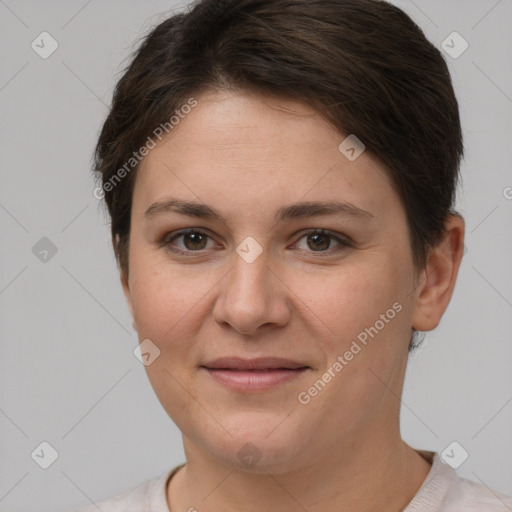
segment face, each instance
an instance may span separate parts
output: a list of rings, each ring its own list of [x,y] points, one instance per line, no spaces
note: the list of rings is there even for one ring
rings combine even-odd
[[[149,339],[161,353],[145,369],[162,406],[184,434],[185,449],[242,467],[246,452],[260,459],[254,471],[264,466],[277,472],[319,457],[329,457],[334,445],[348,450],[356,441],[385,442],[385,436],[397,428],[400,391],[416,305],[415,277],[405,212],[384,166],[366,150],[356,160],[342,143],[345,138],[305,104],[240,93],[219,92],[196,95],[197,105],[146,157],[139,170],[134,188],[129,249],[129,278],[122,280],[140,341]],[[203,367],[220,357],[257,358],[285,358],[307,369],[259,373],[247,387],[247,372],[207,370]],[[231,372],[231,380],[239,378],[239,387],[222,381]],[[180,207],[181,202],[197,203],[208,208]],[[315,203],[337,203],[339,208],[330,208]]]

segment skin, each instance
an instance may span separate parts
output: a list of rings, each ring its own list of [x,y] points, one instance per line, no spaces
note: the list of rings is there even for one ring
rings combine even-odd
[[[240,92],[220,91],[194,95],[199,104],[143,159],[134,188],[129,249],[129,275],[120,277],[140,340],[150,339],[162,353],[145,369],[161,404],[182,432],[187,463],[167,485],[167,499],[171,511],[269,511],[402,511],[423,483],[432,466],[401,439],[399,424],[400,403],[412,328],[425,332],[436,328],[451,298],[462,256],[465,222],[458,216],[448,217],[444,239],[429,254],[425,269],[414,268],[404,208],[383,164],[367,151],[351,162],[337,148],[344,137],[307,105]],[[215,357],[232,356],[247,357],[278,356],[300,361],[311,368],[292,381],[263,392],[243,393],[227,389],[199,367]],[[310,388],[365,329],[373,325],[397,302],[403,307],[308,404],[299,403],[297,394]],[[276,210],[294,202],[344,200],[372,214],[358,219],[345,215],[314,216],[275,222]],[[195,218],[171,212],[145,216],[145,211],[154,203],[170,197],[204,203],[217,210],[225,220]],[[236,247],[249,235],[261,245],[262,253],[250,264],[237,254]],[[262,458],[249,467],[236,455],[246,443],[253,443]],[[209,236],[193,239],[172,235],[185,228],[198,228]],[[332,230],[333,236],[320,237],[320,250],[306,235],[317,229]],[[168,245],[188,252],[182,256],[172,252]],[[333,237],[350,240],[350,246],[342,245]],[[158,243],[165,237],[168,247]]]

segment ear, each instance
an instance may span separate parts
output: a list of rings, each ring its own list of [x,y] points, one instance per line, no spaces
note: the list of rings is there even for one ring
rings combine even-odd
[[[420,276],[419,283],[416,290],[412,318],[412,327],[419,331],[430,331],[437,327],[451,299],[463,254],[465,226],[464,220],[457,214],[451,214],[445,222],[445,229],[441,242],[435,247],[430,249],[425,267]]]

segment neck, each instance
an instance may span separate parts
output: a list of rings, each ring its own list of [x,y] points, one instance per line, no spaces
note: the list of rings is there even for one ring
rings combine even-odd
[[[186,510],[236,512],[242,508],[249,512],[262,512],[267,510],[320,512],[326,510],[370,512],[377,511],[401,512],[413,498],[426,478],[432,466],[398,436],[394,443],[386,443],[383,448],[382,439],[377,437],[375,442],[356,442],[352,439],[350,447],[343,447],[338,450],[331,450],[322,457],[285,472],[273,473],[269,471],[256,474],[227,466],[205,456],[189,440],[186,444],[187,464],[171,480],[166,494],[171,512]]]

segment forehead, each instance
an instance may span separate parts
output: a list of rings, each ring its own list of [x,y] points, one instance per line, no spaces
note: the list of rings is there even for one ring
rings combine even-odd
[[[395,199],[389,176],[384,166],[370,152],[364,151],[355,160],[350,160],[340,149],[347,136],[340,133],[309,106],[298,102],[259,96],[247,93],[222,92],[196,96],[197,106],[180,120],[179,124],[145,157],[138,171],[134,200],[146,206],[169,195],[215,203],[220,206],[237,203],[246,210],[250,204],[277,209],[277,205],[291,202],[335,199],[350,202],[366,210]]]

